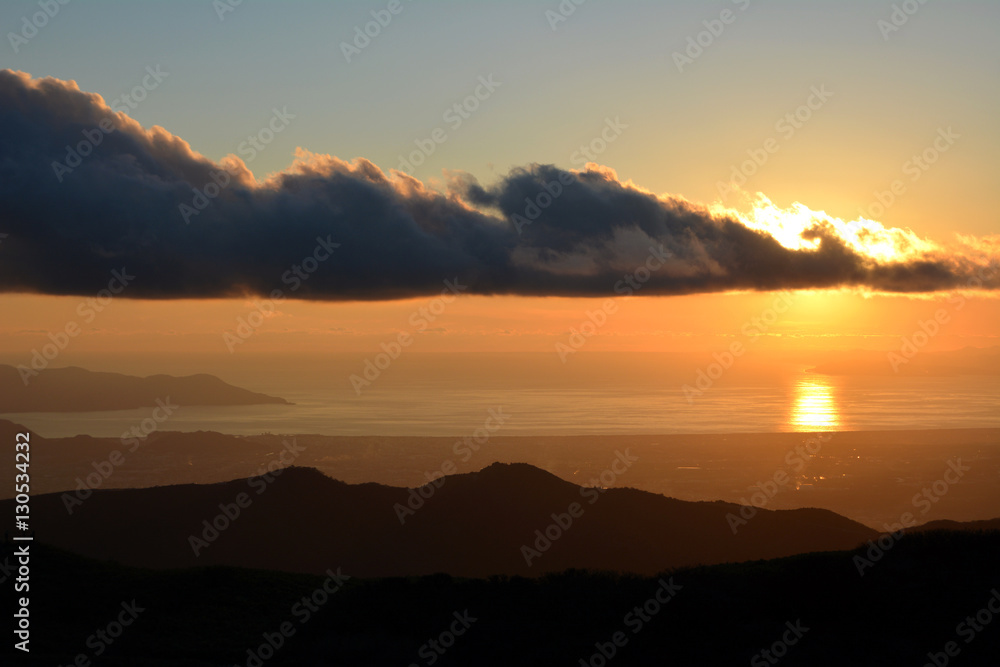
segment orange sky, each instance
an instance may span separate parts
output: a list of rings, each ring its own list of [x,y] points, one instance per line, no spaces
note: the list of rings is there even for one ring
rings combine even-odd
[[[429,299],[376,302],[323,303],[286,300],[278,304],[274,315],[258,320],[259,300],[224,299],[161,301],[114,299],[99,312],[83,298],[27,295],[1,295],[0,306],[9,315],[0,326],[0,352],[8,362],[22,363],[54,333],[75,322],[82,332],[70,340],[67,353],[132,351],[153,353],[160,351],[230,354],[280,352],[296,350],[369,353],[402,332],[414,334],[413,350],[431,352],[454,351],[550,351],[560,342],[568,344],[571,329],[579,328],[606,305],[607,299],[462,296],[449,304]],[[586,350],[668,352],[718,349],[757,330],[766,334],[759,348],[788,351],[840,349],[891,350],[942,309],[947,321],[926,348],[942,350],[995,345],[1000,327],[1000,300],[980,294],[915,298],[839,292],[793,291],[785,313],[765,314],[777,297],[770,293],[709,294],[673,297],[616,297],[604,324],[587,338]],[[237,344],[239,318],[259,324],[251,335]],[[771,323],[753,322],[764,315]]]
[[[411,175],[442,190],[456,171],[471,174],[488,187],[513,169],[535,163],[580,170],[579,147],[601,142],[595,161],[615,169],[621,181],[660,195],[671,193],[704,208],[716,203],[748,212],[746,199],[719,189],[738,179],[747,193],[763,192],[787,213],[796,201],[834,217],[838,236],[849,239],[845,226],[862,214],[885,225],[885,235],[919,250],[928,238],[957,266],[982,265],[1000,249],[995,227],[1000,191],[995,185],[1000,89],[995,84],[997,2],[963,2],[962,12],[923,2],[919,18],[889,37],[875,23],[890,10],[859,2],[830,3],[820,8],[792,2],[756,3],[690,69],[677,69],[671,56],[714,15],[700,3],[589,4],[555,34],[536,3],[508,2],[457,12],[449,4],[429,4],[405,20],[423,22],[407,37],[384,39],[355,62],[330,61],[330,26],[353,26],[363,11],[345,2],[292,10],[284,2],[240,12],[241,31],[215,31],[208,40],[180,3],[151,3],[140,12],[122,12],[116,4],[93,3],[89,31],[57,20],[3,67],[70,82],[110,103],[145,79],[144,65],[162,63],[167,78],[127,112],[137,128],[161,127],[185,147],[215,161],[239,153],[246,169],[261,181],[289,166],[297,148],[349,160],[362,156],[387,172],[440,126],[448,135]],[[232,355],[298,350],[369,355],[403,331],[415,335],[414,351],[552,351],[604,304],[604,298],[459,297],[423,328],[419,309],[435,302],[430,298],[382,302],[281,302],[245,342],[224,338],[258,310],[253,299],[138,300],[118,297],[99,313],[84,298],[0,293],[0,359],[19,365],[68,325],[81,326],[56,364],[87,363],[87,354],[173,352]],[[854,291],[798,292],[756,347],[779,353],[851,349],[892,350],[941,310],[947,320],[926,347],[941,350],[998,345],[1000,295],[996,289],[957,299],[945,293],[917,297],[869,295]],[[720,293],[669,297],[616,297],[616,310],[586,343],[585,351],[712,352],[728,346],[776,297],[765,293]],[[480,75],[495,75],[502,84],[457,128],[441,115],[476,89]],[[248,156],[238,147],[286,104],[294,120],[267,148]],[[624,130],[612,140],[598,139],[609,119],[620,119]],[[795,225],[765,228],[795,247]],[[297,45],[261,56],[260,39]],[[111,52],[105,44],[123,35],[144,35]],[[45,234],[39,236],[39,258],[56,257]],[[11,236],[0,256],[17,242],[13,218],[0,231]],[[43,183],[55,184],[45,159]],[[173,31],[145,30],[147,25],[170,25]]]

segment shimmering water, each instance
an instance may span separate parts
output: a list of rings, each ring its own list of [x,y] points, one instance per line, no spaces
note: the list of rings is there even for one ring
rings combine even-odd
[[[762,432],[1000,427],[1000,382],[991,377],[939,377],[921,378],[825,376],[799,372],[778,383],[717,386],[688,401],[676,382],[663,386],[622,382],[576,388],[538,384],[527,387],[493,386],[471,380],[416,379],[373,386],[358,396],[341,382],[331,387],[253,387],[294,401],[292,406],[212,407],[181,407],[160,429],[184,431],[209,430],[235,434],[284,433],[411,435],[461,435],[483,425],[490,409],[501,409],[510,417],[504,427],[504,434],[594,434]],[[152,414],[150,409],[111,412],[3,415],[51,437],[85,433],[96,436],[118,436]]]

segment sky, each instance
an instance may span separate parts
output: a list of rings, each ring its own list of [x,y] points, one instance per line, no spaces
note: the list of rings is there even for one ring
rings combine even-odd
[[[588,350],[713,350],[773,303],[773,290],[792,289],[795,306],[772,327],[775,349],[891,349],[941,309],[949,319],[933,348],[995,345],[1000,313],[995,300],[998,190],[996,186],[1000,4],[982,1],[914,3],[911,16],[887,2],[481,2],[320,3],[70,2],[42,21],[38,3],[15,0],[0,7],[5,107],[0,157],[7,157],[0,234],[0,305],[16,315],[0,324],[0,354],[16,364],[71,321],[88,333],[73,342],[75,352],[162,349],[209,351],[307,349],[365,352],[399,331],[425,335],[427,350],[549,350],[611,299],[618,307]],[[117,129],[77,169],[53,174],[52,159],[66,159],[63,147],[111,116]],[[231,187],[197,214],[177,211],[230,153],[238,156]],[[101,311],[87,304],[121,263],[137,277]],[[616,290],[617,282],[651,259],[650,247],[670,256],[640,290]],[[412,314],[432,306],[449,279],[472,285],[433,320]],[[254,337],[235,345],[224,336],[257,311],[269,316]],[[521,228],[531,200],[560,181],[567,191]],[[285,272],[306,257],[328,255],[296,290]],[[820,236],[799,239],[802,210]],[[60,81],[43,90],[42,76]]]

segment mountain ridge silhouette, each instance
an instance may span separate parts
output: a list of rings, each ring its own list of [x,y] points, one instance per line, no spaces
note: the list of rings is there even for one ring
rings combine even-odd
[[[187,484],[134,489],[98,489],[78,502],[74,493],[53,493],[32,497],[33,520],[50,544],[81,554],[137,566],[160,568],[225,565],[317,574],[336,563],[361,576],[406,576],[446,572],[455,576],[536,575],[575,568],[650,574],[677,567],[772,558],[810,552],[849,549],[878,536],[877,531],[823,509],[761,510],[734,534],[726,515],[739,513],[741,506],[720,501],[684,501],[636,489],[581,487],[528,464],[493,464],[479,471],[445,477],[417,489],[340,482],[313,468],[288,467],[271,474],[209,484]],[[524,548],[538,555],[526,558]]]
[[[158,374],[143,377],[107,372],[92,371],[78,367],[47,368],[28,378],[27,385],[22,379],[20,369],[9,365],[0,365],[0,407],[7,413],[34,412],[78,412],[156,407],[162,402],[180,406],[193,405],[233,406],[238,405],[291,404],[285,399],[251,391],[234,386],[213,375],[203,373],[185,376]]]

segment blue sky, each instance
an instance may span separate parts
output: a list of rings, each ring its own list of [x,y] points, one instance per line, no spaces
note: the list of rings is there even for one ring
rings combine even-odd
[[[570,167],[573,151],[597,137],[609,117],[629,126],[598,159],[645,188],[707,202],[718,197],[718,183],[774,133],[775,121],[804,102],[813,85],[826,85],[834,96],[745,184],[784,205],[796,200],[845,218],[854,216],[901,174],[905,160],[929,146],[939,128],[952,126],[962,139],[885,214],[884,222],[930,235],[994,232],[1000,190],[992,186],[1000,141],[994,119],[1000,115],[1000,43],[994,38],[1000,22],[1000,2],[930,1],[885,39],[877,21],[891,19],[893,2],[602,2],[587,0],[553,30],[546,12],[558,12],[559,2],[400,2],[401,10],[349,64],[340,47],[389,2],[269,2],[245,0],[221,17],[211,0],[163,2],[88,2],[73,0],[15,53],[8,36],[0,52],[0,66],[79,82],[81,89],[112,99],[140,83],[146,67],[160,65],[170,76],[131,113],[143,126],[162,125],[211,159],[219,160],[266,124],[275,107],[296,115],[291,125],[248,166],[260,177],[289,165],[296,147],[349,159],[362,155],[387,170],[437,127],[448,129],[448,137],[414,174],[424,180],[440,178],[443,168],[469,171],[487,183],[514,167],[536,162]],[[492,75],[502,85],[459,127],[451,131],[441,119],[444,111],[473,92],[479,76]],[[672,57],[727,9],[733,18],[697,59],[679,72]],[[21,30],[22,19],[40,10],[37,2],[10,0],[0,10],[4,34]]]

